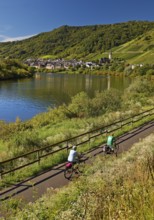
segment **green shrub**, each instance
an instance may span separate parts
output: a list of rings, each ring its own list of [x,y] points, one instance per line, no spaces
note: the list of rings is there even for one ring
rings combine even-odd
[[[140,106],[149,104],[150,97],[153,97],[154,95],[154,85],[151,80],[146,79],[142,78],[137,78],[125,91],[123,97],[123,102],[126,107],[129,106],[131,108],[132,105],[134,105],[138,104]]]
[[[92,99],[91,104],[91,116],[98,116],[103,114],[107,112],[114,111],[116,111],[120,109],[121,105],[121,94],[118,90],[112,89],[99,93],[101,92],[96,92],[96,94],[94,98]]]

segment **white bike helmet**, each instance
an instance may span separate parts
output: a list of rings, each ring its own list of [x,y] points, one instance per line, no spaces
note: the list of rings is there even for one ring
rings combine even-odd
[[[76,146],[75,145],[71,148],[74,150],[76,150]]]

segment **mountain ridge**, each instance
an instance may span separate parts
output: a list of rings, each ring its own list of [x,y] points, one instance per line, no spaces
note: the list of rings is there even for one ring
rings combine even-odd
[[[80,59],[87,60],[91,59],[95,60],[100,58],[106,52],[112,50],[114,54],[117,48],[118,49],[129,42],[138,38],[150,31],[154,29],[154,22],[148,21],[128,21],[123,23],[91,25],[83,26],[72,26],[64,25],[51,31],[47,32],[43,32],[30,38],[20,41],[0,43],[0,58],[4,58],[8,57],[23,60],[29,58],[35,58],[39,57],[48,58]]]

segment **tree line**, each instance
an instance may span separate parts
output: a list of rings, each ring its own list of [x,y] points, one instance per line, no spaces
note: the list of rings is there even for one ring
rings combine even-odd
[[[66,25],[45,33],[41,33],[35,36],[25,40],[12,42],[0,43],[0,57],[3,58],[8,56],[12,58],[17,58],[23,60],[30,57],[49,56],[49,55],[54,58],[73,58],[80,59],[85,58],[91,54],[95,53],[100,54],[116,46],[118,46],[138,37],[150,30],[154,28],[154,22],[142,21],[130,21],[128,22],[111,24],[103,25],[79,26],[68,26]]]

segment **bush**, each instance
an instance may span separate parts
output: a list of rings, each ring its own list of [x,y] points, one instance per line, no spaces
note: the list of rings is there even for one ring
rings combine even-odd
[[[149,100],[150,97],[154,96],[154,85],[150,80],[141,78],[138,78],[126,89],[124,93],[123,98],[124,105],[129,106],[130,104],[133,105],[135,104],[144,105],[148,104]]]
[[[89,116],[90,100],[90,99],[86,93],[84,92],[82,92],[78,94],[72,98],[72,102],[71,103],[68,107],[68,114],[67,112],[68,117],[77,117],[82,118],[80,117],[85,117]]]
[[[107,112],[108,111],[113,111],[119,109],[121,106],[121,94],[118,90],[112,89],[102,92],[96,92],[95,97],[93,98],[89,98],[87,94],[85,92],[81,92],[81,93],[72,98],[72,102],[69,106],[69,110],[70,112],[68,113],[69,117],[85,117],[98,116]]]
[[[91,116],[98,116],[105,113],[109,111],[113,111],[119,109],[121,106],[121,94],[118,90],[114,89],[111,89],[106,91],[99,93],[101,92],[96,92],[96,94],[95,98],[92,99],[91,106],[92,104],[91,111]]]

